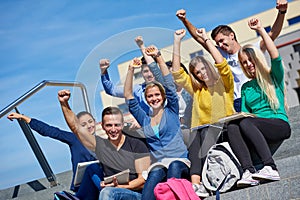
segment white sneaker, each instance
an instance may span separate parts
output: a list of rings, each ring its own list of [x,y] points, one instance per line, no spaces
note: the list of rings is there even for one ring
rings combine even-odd
[[[247,168],[243,174],[241,179],[238,181],[237,182],[237,187],[242,187],[250,185],[250,186],[254,186],[259,184],[259,181],[258,180],[254,180],[252,177],[253,175]]]
[[[264,179],[273,181],[277,181],[281,179],[280,178],[279,174],[277,170],[273,170],[271,166],[264,166],[263,168],[256,173],[255,174],[254,173],[252,177],[256,179]]]
[[[203,184],[196,184],[192,183],[194,184],[192,185],[195,192],[197,196],[202,197],[204,198],[209,196],[209,194]]]

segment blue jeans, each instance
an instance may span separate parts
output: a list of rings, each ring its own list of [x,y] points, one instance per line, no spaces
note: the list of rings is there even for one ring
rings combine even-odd
[[[141,200],[141,193],[140,193],[136,191],[131,190],[123,188],[107,187],[106,187],[102,189],[100,193],[99,200],[136,200]]]
[[[78,197],[82,200],[94,200],[98,198],[100,189],[101,189],[100,185],[100,181],[103,180],[103,172],[102,168],[99,164],[95,163],[97,164],[92,164],[87,167],[84,174],[82,181],[76,195]]]
[[[179,178],[188,177],[189,175],[189,168],[183,162],[179,161],[174,161],[170,164],[168,169],[164,168],[160,168],[158,167],[153,169],[149,174],[143,189],[142,194],[142,199],[153,200],[155,200],[154,189],[157,184],[161,182],[166,181],[166,179],[173,178]]]

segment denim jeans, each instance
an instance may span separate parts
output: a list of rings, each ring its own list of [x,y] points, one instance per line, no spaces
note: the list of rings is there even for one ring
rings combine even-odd
[[[123,188],[107,187],[106,187],[102,189],[100,193],[99,200],[136,200],[141,200],[141,193],[140,193],[136,191],[131,190]]]
[[[90,164],[86,169],[81,183],[76,195],[78,197],[82,200],[93,200],[97,199],[99,195],[100,185],[100,181],[103,180],[103,172],[102,167],[98,164]]]
[[[153,200],[155,200],[154,189],[157,184],[161,182],[165,181],[169,178],[179,178],[188,177],[189,175],[189,169],[183,162],[179,161],[174,161],[170,164],[168,169],[164,168],[160,168],[158,167],[153,169],[149,174],[143,189],[142,195],[142,199]]]

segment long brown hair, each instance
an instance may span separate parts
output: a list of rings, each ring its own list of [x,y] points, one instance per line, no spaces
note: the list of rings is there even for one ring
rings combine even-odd
[[[203,64],[209,72],[210,71],[213,77],[209,77],[212,78],[215,80],[218,80],[220,76],[219,75],[212,64],[206,59],[202,56],[196,56],[190,61],[189,66],[189,70],[192,84],[194,91],[195,91],[199,89],[200,91],[203,87],[207,88],[207,86],[205,82],[201,80],[194,74],[194,70],[198,63],[203,63]]]

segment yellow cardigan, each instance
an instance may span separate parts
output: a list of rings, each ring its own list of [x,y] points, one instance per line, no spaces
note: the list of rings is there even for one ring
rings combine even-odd
[[[189,92],[193,98],[193,104],[191,124],[191,128],[198,126],[206,124],[211,124],[217,122],[219,118],[221,118],[233,114],[235,111],[233,106],[234,96],[234,81],[233,76],[231,72],[230,67],[225,58],[222,63],[214,65],[218,70],[220,77],[214,86],[208,88],[204,88],[195,90],[192,86],[191,78],[181,67],[179,71],[173,72],[172,73],[175,81],[182,86],[185,90]]]

